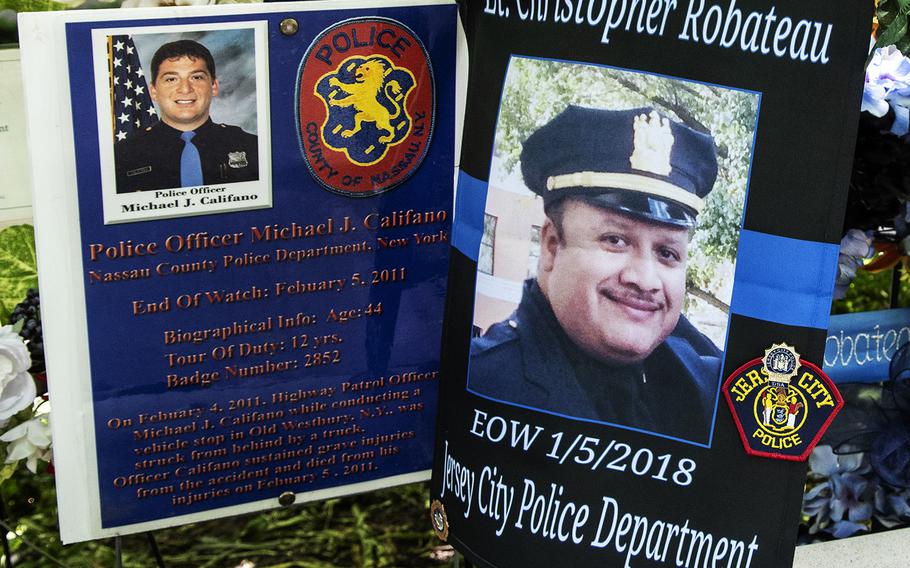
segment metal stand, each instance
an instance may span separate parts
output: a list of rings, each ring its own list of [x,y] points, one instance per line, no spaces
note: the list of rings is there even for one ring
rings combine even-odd
[[[5,560],[5,564],[6,568],[13,568],[13,561],[10,547],[7,535],[7,531],[3,530],[2,540],[3,552]],[[7,515],[5,507],[5,503],[2,494],[0,494],[0,521],[7,525]]]
[[[146,534],[149,545],[150,550],[156,561],[157,568],[166,568],[155,539],[153,532],[147,532]]]
[[[899,297],[900,287],[901,269],[902,265],[899,261],[894,267],[892,271],[892,276],[890,298],[890,308],[894,309],[899,307]]]
[[[116,536],[114,544],[115,546],[115,557],[114,568],[122,568],[122,541],[120,536]]]

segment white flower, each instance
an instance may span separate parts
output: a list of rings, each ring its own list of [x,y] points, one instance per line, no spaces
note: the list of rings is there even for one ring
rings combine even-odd
[[[857,229],[850,229],[842,239],[840,249],[840,254],[858,259],[867,259],[872,257],[875,253],[871,231],[864,231]]]
[[[892,133],[901,136],[908,132],[908,121],[910,121],[910,112],[907,107],[910,103],[910,61],[894,45],[876,50],[866,72],[866,79],[861,110],[869,112],[875,116],[881,117],[888,113],[889,106],[895,111],[896,117],[891,129]]]
[[[33,380],[27,371],[31,364],[30,356],[24,340],[8,325],[0,328],[0,423],[5,424],[8,419],[18,412],[28,407],[36,395],[36,388]]]
[[[835,283],[834,300],[845,298],[848,287],[855,277],[858,268],[862,266],[865,260],[873,257],[875,253],[871,231],[863,231],[856,229],[850,229],[842,239],[838,259],[838,271]]]
[[[51,434],[49,420],[49,415],[42,415],[22,423],[0,436],[0,441],[8,443],[6,463],[13,463],[23,459],[27,459],[27,467],[32,473],[36,473],[38,460],[51,462]]]

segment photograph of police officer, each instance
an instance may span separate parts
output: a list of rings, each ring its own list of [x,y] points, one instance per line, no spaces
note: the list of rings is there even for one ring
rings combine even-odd
[[[722,349],[686,317],[690,248],[706,202],[718,181],[718,147],[712,132],[688,126],[664,109],[646,106],[616,110],[571,104],[538,127],[521,142],[517,168],[523,184],[543,210],[536,235],[536,271],[522,283],[517,305],[508,316],[487,326],[478,325],[484,332],[472,340],[468,389],[487,398],[573,418],[606,423],[702,444],[709,439],[720,380]],[[504,298],[507,285],[493,274],[479,274],[475,322],[482,319],[476,311],[496,308],[496,301],[483,297],[483,281],[490,297]],[[523,250],[513,239],[503,236],[492,266],[508,264],[508,254]],[[488,194],[487,213],[504,210],[502,195]],[[504,231],[516,231],[514,221],[496,216]],[[727,265],[717,272],[727,279],[733,273]],[[508,205],[514,213],[525,205]]]
[[[149,60],[144,76],[157,120],[151,125],[132,130],[129,134],[118,134],[114,149],[117,194],[123,193],[254,181],[259,179],[258,139],[256,135],[255,89],[248,84],[249,77],[232,77],[226,73],[242,71],[234,59],[241,56],[242,43],[231,47],[222,36],[242,33],[253,39],[250,29],[229,32],[215,31],[204,35],[220,49],[218,59],[225,60],[223,66],[203,42],[187,38],[202,34],[187,34],[157,46]],[[224,108],[241,104],[251,115],[242,126],[213,120],[213,105],[224,94]],[[151,34],[145,37],[136,35],[136,49],[141,53],[144,46],[147,53],[155,42],[153,36],[163,34]],[[133,93],[127,100],[135,106],[141,99],[141,93]],[[138,85],[144,77],[135,77],[126,81]],[[236,117],[237,112],[225,109],[221,114]],[[115,115],[121,101],[115,101]],[[228,91],[222,89],[227,79]]]

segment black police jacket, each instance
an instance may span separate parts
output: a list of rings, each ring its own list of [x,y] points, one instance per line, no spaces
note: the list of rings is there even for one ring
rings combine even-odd
[[[607,423],[699,443],[708,443],[720,380],[721,352],[683,316],[670,336],[645,361],[635,365],[608,365],[582,352],[563,331],[535,280],[525,282],[521,303],[511,317],[490,327],[484,335],[472,340],[468,390],[502,402],[583,420]]]
[[[180,176],[180,161],[185,143],[180,137],[181,132],[160,121],[155,125],[144,130],[135,132],[115,145],[115,158],[117,193],[174,188],[181,187]],[[235,126],[214,123],[210,119],[197,129],[192,141],[199,151],[204,185],[212,185],[257,180],[259,176],[258,138]]]

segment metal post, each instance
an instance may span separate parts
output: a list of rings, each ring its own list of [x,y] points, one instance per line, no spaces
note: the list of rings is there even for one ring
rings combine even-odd
[[[3,532],[2,541],[3,552],[6,563],[6,568],[13,568],[13,561],[10,547],[7,536],[7,530],[0,528]],[[4,499],[1,492],[0,495],[0,521],[6,524],[13,525],[7,521],[7,512],[6,512]]]
[[[115,559],[114,568],[122,568],[122,541],[120,536],[115,536]]]
[[[147,532],[146,534],[150,549],[154,557],[156,562],[157,568],[166,568],[162,557],[156,542],[153,532]]]
[[[892,271],[892,276],[890,298],[890,308],[894,309],[899,307],[900,279],[901,279],[901,267],[902,265],[899,261],[894,267]]]

